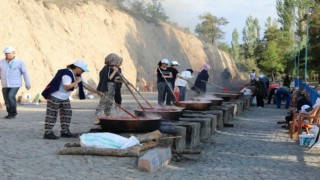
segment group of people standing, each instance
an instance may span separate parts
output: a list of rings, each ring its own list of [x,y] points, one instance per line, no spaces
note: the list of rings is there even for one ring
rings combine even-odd
[[[291,97],[290,92],[290,87],[291,81],[288,75],[287,74],[282,78],[283,80],[283,86],[280,87],[280,84],[269,84],[269,80],[266,76],[262,75],[258,76],[258,81],[256,78],[255,70],[251,70],[253,71],[250,74],[250,83],[254,88],[253,94],[252,94],[256,99],[256,104],[258,108],[264,107],[264,99],[267,98],[268,100],[268,104],[272,103],[271,102],[271,99],[274,98],[274,104],[276,104],[277,108],[281,108],[281,103],[282,99],[286,100],[285,108],[288,109],[290,105],[290,101]]]
[[[89,72],[86,64],[83,60],[79,60],[72,64],[67,66],[67,68],[59,70],[55,76],[42,93],[42,94],[47,100],[47,106],[45,122],[45,130],[44,139],[59,139],[52,131],[57,119],[58,111],[60,114],[60,120],[61,128],[60,137],[64,137],[68,138],[77,137],[78,135],[71,133],[69,129],[72,113],[69,97],[70,97],[71,93],[75,88],[79,88],[79,98],[84,99],[83,87],[84,88],[94,93],[96,93],[101,97],[95,113],[96,117],[96,121],[95,124],[99,124],[99,117],[104,116],[110,116],[111,108],[113,104],[113,100],[117,104],[121,105],[121,86],[122,82],[121,73],[122,58],[116,54],[112,53],[105,58],[104,64],[105,64],[99,74],[99,81],[97,90],[92,89],[86,82],[82,74],[84,72]]]
[[[85,99],[85,94],[84,89],[98,94],[101,98],[95,113],[96,117],[103,116],[109,116],[110,114],[112,103],[109,99],[114,100],[116,104],[121,104],[121,90],[120,90],[122,81],[120,76],[121,72],[122,58],[116,54],[112,53],[105,58],[105,65],[100,72],[99,77],[99,82],[97,90],[93,89],[87,84],[85,78],[81,75],[85,72],[89,72],[86,62],[83,60],[78,60],[62,69],[58,70],[53,78],[46,87],[41,94],[47,101],[44,129],[44,139],[50,139],[54,140],[60,138],[54,134],[52,130],[57,120],[58,114],[60,117],[60,124],[61,126],[60,137],[69,138],[77,137],[78,135],[71,133],[69,128],[70,126],[72,114],[72,110],[69,98],[75,89],[79,90],[78,94],[80,99]],[[8,119],[14,119],[17,115],[17,108],[16,95],[22,84],[22,76],[24,80],[27,91],[31,88],[31,85],[26,66],[24,62],[15,56],[16,53],[14,48],[10,47],[6,47],[3,51],[5,58],[0,61],[0,76],[2,88],[2,92],[8,114],[3,118]]]
[[[59,138],[52,131],[59,114],[61,129],[59,137],[70,138],[79,136],[70,132],[70,126],[72,115],[72,110],[69,98],[74,90],[78,89],[79,99],[85,99],[85,89],[91,92],[96,93],[100,96],[100,101],[95,111],[96,120],[95,124],[99,124],[99,117],[104,116],[110,116],[111,109],[113,102],[121,106],[121,86],[123,79],[120,66],[122,65],[123,59],[117,54],[111,53],[104,60],[104,65],[99,74],[99,82],[96,90],[88,85],[83,75],[84,72],[89,72],[85,60],[78,60],[62,69],[58,70],[54,77],[45,88],[41,94],[47,101],[44,129],[44,134],[43,138],[54,140]],[[6,57],[0,61],[0,75],[3,95],[8,115],[4,117],[11,120],[17,116],[16,95],[19,89],[22,85],[22,76],[24,79],[27,91],[31,88],[30,81],[24,62],[15,57],[15,50],[11,47],[6,47],[3,52]],[[169,68],[170,61],[166,59],[162,59],[159,63],[156,69],[158,96],[158,104],[163,106],[165,101],[167,106],[171,106],[176,102],[173,90],[175,86],[179,88],[180,92],[179,100],[185,100],[185,96],[189,81],[192,77],[193,70],[191,68],[179,73],[177,66],[181,65],[176,61],[172,61]],[[205,63],[203,68],[199,73],[194,84],[195,88],[205,94],[206,91],[206,84],[209,78],[208,71],[211,67]]]
[[[179,72],[176,67],[180,65],[177,61],[172,61],[170,66],[169,59],[164,59],[159,61],[157,67],[155,71],[155,75],[157,76],[158,103],[162,107],[164,103],[168,106],[171,106],[176,103],[177,99],[174,94],[174,89],[176,86],[179,90],[179,101],[184,101],[186,96],[186,90],[189,88],[188,83],[194,86],[190,89],[201,91],[197,93],[206,93],[206,84],[209,78],[208,70],[211,68],[208,64],[205,64],[202,70],[198,74],[194,84],[191,83],[190,80],[192,77],[193,69],[190,68],[180,73]]]

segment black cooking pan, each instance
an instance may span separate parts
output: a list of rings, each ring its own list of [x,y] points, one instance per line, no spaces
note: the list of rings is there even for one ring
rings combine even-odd
[[[118,117],[103,117],[99,118],[102,129],[109,132],[149,132],[157,130],[160,128],[161,118],[159,117],[140,117],[137,119],[135,119],[131,117],[126,117],[120,116]]]
[[[161,117],[162,119],[167,120],[178,120],[181,116],[182,118],[183,110],[184,109],[178,108],[162,108],[158,107],[160,108],[144,108],[143,110],[137,109],[139,110],[134,110],[135,115],[139,117],[152,116],[157,115]]]
[[[191,98],[192,100],[197,101],[209,101],[211,102],[211,106],[221,106],[224,100],[225,99],[219,98],[221,97],[209,96],[201,96],[197,97]]]
[[[190,101],[179,101],[179,104],[187,110],[201,111],[205,111],[206,110],[210,107],[211,103],[210,101],[206,101],[202,100],[203,101],[197,101],[194,100]]]
[[[214,96],[220,97],[224,99],[227,98],[228,100],[232,99],[230,100],[238,99],[239,99],[239,98],[241,94],[239,93],[230,93],[224,92],[222,93],[213,93]]]
[[[130,112],[114,102],[114,101],[110,99],[106,96],[104,95],[106,99],[113,103],[115,105],[122,110],[127,113],[131,117],[118,116],[114,116],[100,117],[99,119],[101,127],[103,130],[111,132],[148,132],[156,130],[160,128],[161,118],[162,117],[137,117],[130,113]],[[93,92],[100,93],[93,88],[88,85],[88,84],[84,83],[85,86]]]

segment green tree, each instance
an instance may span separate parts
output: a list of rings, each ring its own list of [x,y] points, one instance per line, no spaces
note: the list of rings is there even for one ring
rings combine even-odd
[[[206,42],[208,42],[214,44],[218,41],[216,40],[222,39],[225,33],[220,29],[220,26],[228,24],[228,22],[225,18],[221,17],[222,18],[217,18],[217,17],[212,15],[212,14],[208,12],[201,15],[199,15],[199,18],[202,22],[196,26],[195,31],[198,34],[199,38]]]
[[[224,42],[220,42],[219,41],[218,46],[219,49],[224,51],[230,54],[231,49],[230,48],[228,44]]]
[[[147,6],[146,10],[147,16],[148,16],[154,19],[160,19],[164,21],[167,21],[169,18],[166,14],[164,10],[161,2],[164,0],[152,0],[152,2],[147,4]]]
[[[236,63],[239,63],[239,54],[240,52],[239,47],[240,49],[239,44],[239,35],[236,29],[234,29],[232,33],[231,51],[231,54],[233,58]]]
[[[282,26],[282,30],[284,31],[288,31],[292,37],[293,40],[294,31],[295,5],[295,0],[277,0],[276,3],[277,15],[278,13],[279,18],[278,20]]]
[[[245,58],[253,58],[254,60],[254,51],[257,45],[257,44],[260,40],[260,28],[259,23],[257,18],[253,18],[252,16],[249,16],[246,21],[246,25],[243,30],[242,32],[243,34],[243,38],[245,54]]]
[[[276,73],[281,72],[283,72],[284,68],[284,66],[282,62],[281,50],[277,47],[277,43],[275,41],[271,41],[269,42],[268,42],[265,49],[262,53],[262,55],[259,63],[258,66],[265,72],[272,75],[273,79],[274,79]]]
[[[310,60],[310,62],[308,68],[316,72],[317,72],[318,75],[320,75],[320,7],[317,3],[316,6],[310,16],[310,20],[309,37],[310,51],[309,56],[311,53],[312,57]],[[319,80],[320,83],[320,78],[318,78]]]
[[[307,8],[313,6],[313,4],[314,0],[296,0],[296,5],[297,13],[296,11],[297,16],[296,21],[296,34],[299,41],[305,41],[305,37],[306,33],[305,34],[306,26],[306,12]]]
[[[130,11],[138,17],[145,17],[146,15],[146,6],[143,0],[137,0],[132,2],[131,1],[130,7]]]

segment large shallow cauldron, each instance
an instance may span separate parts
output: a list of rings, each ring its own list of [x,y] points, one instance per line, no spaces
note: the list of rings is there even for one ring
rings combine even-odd
[[[179,120],[180,117],[182,117],[183,111],[183,109],[179,108],[162,108],[159,107],[155,108],[144,108],[144,110],[140,109],[136,110],[134,110],[135,115],[139,117],[145,117],[157,115],[161,117],[162,119],[169,120]]]
[[[132,117],[121,117],[123,116],[117,117],[113,117],[107,116],[109,117],[103,117],[99,118],[100,122],[100,124],[103,130],[111,132],[150,132],[156,130],[160,128],[161,118],[159,117],[137,117],[137,120]]]
[[[211,105],[214,106],[221,106],[224,100],[225,99],[219,98],[221,97],[209,96],[198,96],[200,97],[196,97],[192,98],[192,100],[197,101],[211,101]]]
[[[179,104],[187,110],[203,111],[208,109],[210,107],[211,103],[210,101],[206,101],[202,100],[203,101],[198,101],[192,100],[194,101],[179,101]]]
[[[239,98],[241,94],[239,93],[229,93],[226,92],[222,93],[215,93],[212,95],[223,98],[226,102],[227,101],[231,99],[231,100],[238,99],[239,99]]]

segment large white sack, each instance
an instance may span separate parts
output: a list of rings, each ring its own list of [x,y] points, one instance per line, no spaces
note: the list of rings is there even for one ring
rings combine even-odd
[[[80,137],[80,143],[82,147],[104,148],[120,149],[124,149],[130,147],[140,144],[139,140],[133,136],[129,137],[131,138],[127,138],[111,133],[89,133],[85,134],[82,134]]]

